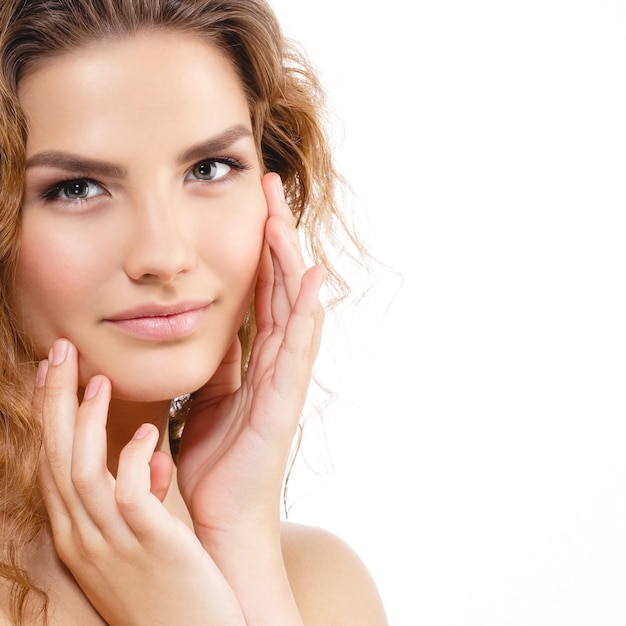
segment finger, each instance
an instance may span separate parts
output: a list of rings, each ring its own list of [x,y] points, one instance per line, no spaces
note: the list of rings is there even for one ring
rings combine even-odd
[[[288,319],[292,308],[286,293],[282,271],[269,245],[266,245],[261,261],[255,295],[255,317],[257,332],[249,359],[247,371],[247,377],[257,371],[264,372],[273,361],[282,340]]]
[[[37,481],[39,488],[53,531],[61,533],[67,534],[71,528],[72,524],[71,517],[63,499],[56,485],[47,458],[43,452],[40,457],[38,469]]]
[[[70,465],[76,414],[78,409],[77,386],[78,382],[77,363],[77,353],[75,348],[66,338],[55,341],[49,355],[41,409],[44,447],[55,479],[60,487],[65,486],[70,482]]]
[[[276,393],[273,397],[275,404],[271,409],[272,413],[286,416],[280,420],[272,420],[270,415],[266,416],[266,426],[269,430],[268,434],[282,443],[283,450],[287,450],[291,445],[303,410],[311,380],[313,365],[319,349],[324,312],[318,296],[326,271],[317,265],[305,274],[300,295],[288,324],[283,341],[277,355],[272,382]]]
[[[38,394],[34,402],[40,403],[43,435],[42,455],[43,459],[41,477],[47,487],[44,498],[50,518],[56,546],[60,554],[73,544],[76,531],[81,537],[90,536],[98,536],[98,532],[81,499],[72,482],[72,466],[75,428],[78,409],[77,387],[78,383],[78,355],[75,347],[66,339],[60,339],[54,342],[49,355],[42,400]]]
[[[128,527],[119,511],[114,497],[115,489],[115,480],[107,466],[107,424],[108,410],[111,398],[111,382],[106,376],[98,375],[90,379],[85,389],[82,402],[76,415],[71,465],[71,475],[72,485],[80,504],[75,504],[70,511],[73,517],[74,531],[71,545],[74,550],[77,544],[83,545],[82,549],[99,550],[105,545],[127,546],[134,544],[134,534]]]
[[[313,365],[319,349],[324,313],[318,296],[326,276],[326,270],[320,266],[314,266],[308,270],[303,277],[301,290],[287,325],[286,331],[277,357],[273,380],[275,388],[283,398],[291,398],[294,402],[299,414],[305,399],[310,380]]]
[[[286,276],[282,266],[274,250],[271,255],[272,259],[274,281],[273,284],[271,302],[271,318],[274,326],[282,335],[292,310],[297,298],[297,292],[294,287],[289,288],[290,283],[296,284],[296,278],[299,290],[302,275],[305,269],[298,269],[294,275]]]
[[[265,234],[268,243],[282,273],[281,280],[291,307],[295,303],[300,287],[300,282],[306,266],[301,250],[299,238],[293,217],[282,193],[282,184],[279,177],[273,173],[264,177],[263,184],[268,206],[268,217]]]
[[[296,224],[295,218],[285,198],[284,188],[280,176],[273,172],[265,175],[262,179],[262,185],[265,195],[268,208],[268,217],[278,216],[287,223],[291,225],[295,228]]]
[[[308,270],[303,278],[301,291],[288,323],[286,330],[273,362],[272,386],[275,393],[271,394],[269,402],[263,404],[261,410],[253,415],[255,429],[263,432],[265,438],[279,442],[282,448],[288,449],[300,417],[310,382],[313,364],[319,348],[324,315],[323,308],[319,300],[319,293],[327,272],[322,266],[314,266]]]
[[[113,498],[114,486],[114,479],[107,467],[107,438],[106,429],[108,409],[111,397],[111,383],[107,377],[99,375],[92,378],[87,385],[83,397],[83,401],[78,410],[75,425],[71,465],[71,474],[72,484],[86,512],[91,519],[101,530],[109,527],[114,528],[113,524],[118,517]]]
[[[59,339],[53,345],[49,353],[42,398],[37,392],[35,402],[39,404],[42,423],[43,439],[42,453],[46,458],[48,489],[54,491],[63,502],[63,507],[72,518],[83,513],[83,508],[72,484],[71,469],[75,423],[78,406],[77,390],[78,378],[77,350],[67,339]],[[63,509],[58,505],[58,510]]]
[[[255,293],[255,320],[258,333],[271,332],[273,325],[273,321],[271,311],[272,296],[274,284],[274,267],[271,253],[269,245],[265,244],[261,258]]]
[[[171,457],[163,451],[155,451],[149,463],[150,469],[150,489],[153,495],[161,502],[163,502],[168,492],[171,483],[173,472],[173,463]]]
[[[40,453],[37,480],[42,497],[51,522],[55,528],[68,527],[70,519],[67,509],[55,483],[46,453],[43,444]],[[48,361],[47,359],[40,362],[37,371],[35,381],[35,386],[32,399],[32,406],[35,413],[41,418],[43,405],[44,389],[48,368]]]
[[[115,486],[115,500],[121,514],[128,525],[135,534],[145,540],[156,539],[162,528],[162,521],[168,517],[163,515],[163,506],[151,491],[151,468],[150,464],[159,438],[159,431],[155,425],[147,423],[139,427],[132,439],[122,450],[120,454]]]

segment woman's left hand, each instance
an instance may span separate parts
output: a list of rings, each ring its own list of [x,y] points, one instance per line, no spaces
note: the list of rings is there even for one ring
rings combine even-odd
[[[195,525],[196,534],[232,584],[246,568],[252,573],[255,554],[267,566],[268,559],[282,562],[280,551],[280,496],[286,467],[311,378],[313,364],[319,348],[324,311],[319,300],[319,291],[325,277],[325,270],[318,265],[306,270],[292,214],[283,196],[282,185],[277,174],[268,174],[261,180],[269,209],[265,234],[266,244],[262,255],[255,296],[255,311],[257,330],[245,378],[241,380],[241,347],[236,336],[228,353],[210,381],[195,395],[182,437],[178,465],[179,486]]]

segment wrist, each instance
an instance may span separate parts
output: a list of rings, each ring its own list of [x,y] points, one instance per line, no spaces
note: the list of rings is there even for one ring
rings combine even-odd
[[[218,567],[237,597],[249,626],[298,626],[303,624],[290,585],[281,547],[280,522],[275,526],[265,527],[259,526],[246,532],[241,529],[207,533],[205,529],[198,529],[198,536],[202,544]]]

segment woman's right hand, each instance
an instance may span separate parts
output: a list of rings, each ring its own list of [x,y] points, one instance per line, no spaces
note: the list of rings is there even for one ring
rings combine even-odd
[[[87,385],[82,402],[78,402],[78,356],[76,348],[66,339],[55,341],[49,359],[39,365],[33,403],[43,423],[43,441],[39,477],[40,487],[49,517],[56,551],[99,614],[111,625],[144,626],[156,624],[215,625],[234,626],[245,623],[240,606],[232,590],[193,532],[177,517],[169,513],[158,497],[151,492],[151,464],[159,433],[155,425],[142,425],[120,454],[117,476],[113,477],[107,467],[106,423],[111,389],[109,379],[96,375]],[[161,465],[157,474],[163,476],[163,463],[170,460],[162,457],[155,460]]]

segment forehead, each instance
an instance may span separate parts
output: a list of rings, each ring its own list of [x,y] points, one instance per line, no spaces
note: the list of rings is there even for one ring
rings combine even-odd
[[[35,67],[20,81],[18,96],[29,120],[29,135],[26,152],[47,147],[52,143],[55,148],[76,148],[76,142],[89,146],[90,142],[111,138],[112,132],[122,143],[125,135],[148,136],[155,141],[160,133],[177,133],[183,138],[197,139],[197,133],[214,134],[233,124],[250,124],[247,99],[236,69],[230,59],[217,47],[192,35],[175,33],[151,32],[120,39],[94,42],[78,49],[51,57]]]

